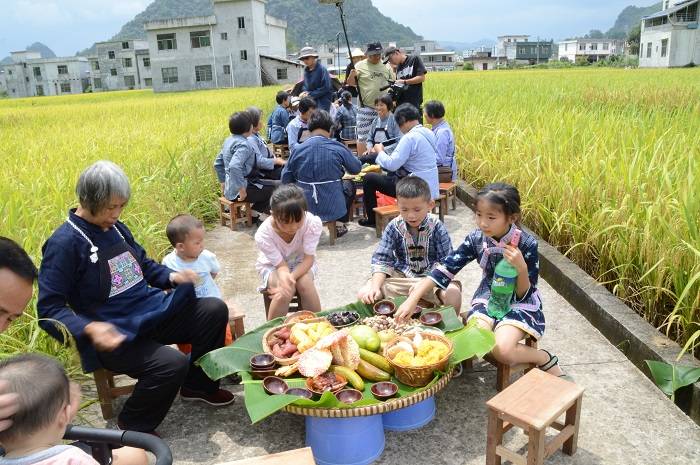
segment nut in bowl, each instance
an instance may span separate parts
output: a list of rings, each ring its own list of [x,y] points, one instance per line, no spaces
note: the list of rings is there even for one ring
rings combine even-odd
[[[387,300],[382,300],[375,303],[373,307],[373,310],[376,315],[390,316],[394,315],[396,310],[396,306],[394,302]]]
[[[419,320],[423,324],[427,326],[435,326],[441,323],[443,319],[442,315],[438,312],[428,312],[422,315],[421,315]]]
[[[331,325],[337,329],[353,325],[358,322],[360,317],[358,312],[352,311],[341,311],[339,312],[335,312],[328,315],[327,318]]]
[[[363,398],[363,393],[355,389],[344,389],[334,393],[335,397],[341,402],[347,404],[351,404],[360,400]]]
[[[286,382],[282,379],[278,377],[274,376],[269,376],[264,378],[262,383],[265,391],[270,395],[278,395],[286,393],[289,388]]]
[[[392,382],[379,382],[372,385],[371,390],[372,394],[376,399],[381,401],[385,401],[393,397],[397,394],[398,390],[398,385]]]

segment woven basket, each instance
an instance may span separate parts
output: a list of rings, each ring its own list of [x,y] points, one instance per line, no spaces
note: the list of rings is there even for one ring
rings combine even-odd
[[[272,352],[269,342],[268,342],[273,333],[284,327],[290,327],[297,323],[295,322],[280,325],[272,328],[265,332],[262,338],[263,351],[267,353],[272,354],[278,364],[282,366],[291,365],[299,360],[299,356],[288,358],[279,358],[275,356]],[[314,318],[303,320],[303,323],[313,323],[322,321],[327,320],[323,317]]]
[[[434,377],[436,371],[444,372],[448,366],[449,359],[453,352],[453,344],[449,338],[432,333],[425,332],[420,334],[425,339],[439,341],[447,345],[448,349],[448,353],[440,360],[435,363],[421,367],[408,367],[396,364],[388,357],[386,357],[393,368],[395,377],[402,383],[414,387],[422,387],[427,385]],[[389,342],[384,349],[384,354],[386,354],[389,348],[402,340],[406,340],[406,338],[398,337]]]

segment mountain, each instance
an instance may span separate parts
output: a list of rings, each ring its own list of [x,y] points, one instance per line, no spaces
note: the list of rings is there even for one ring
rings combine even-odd
[[[337,32],[342,30],[337,8],[331,5],[320,5],[317,0],[269,0],[267,6],[267,14],[287,21],[287,40],[289,45],[294,48],[302,46],[307,43],[317,44],[335,40]],[[409,28],[400,24],[385,16],[368,0],[354,0],[345,4],[346,22],[349,38],[353,43],[362,44],[372,41],[396,41],[401,44],[412,44],[421,38]],[[206,16],[212,14],[213,10],[211,0],[155,0],[144,10],[123,26],[119,32],[110,40],[117,40],[131,38],[145,38],[144,23],[151,20],[193,16]],[[79,53],[85,55],[92,53],[94,46]]]
[[[662,2],[659,2],[647,7],[629,6],[622,10],[612,28],[609,29],[605,35],[610,38],[625,39],[632,28],[639,25],[642,17],[661,11],[662,7]]]
[[[42,58],[55,58],[56,56],[54,52],[50,48],[44,44],[39,42],[36,42],[32,44],[27,46],[25,50],[30,51],[39,52]],[[8,64],[12,63],[12,59],[8,56],[0,60],[0,65],[4,64]]]

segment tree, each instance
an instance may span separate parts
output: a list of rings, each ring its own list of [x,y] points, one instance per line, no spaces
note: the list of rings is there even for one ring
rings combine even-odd
[[[604,33],[600,30],[596,29],[592,29],[588,34],[586,34],[585,38],[592,39],[601,39],[605,37]]]
[[[630,55],[638,55],[640,46],[641,27],[641,23],[640,23],[630,29],[626,39],[629,44]]]

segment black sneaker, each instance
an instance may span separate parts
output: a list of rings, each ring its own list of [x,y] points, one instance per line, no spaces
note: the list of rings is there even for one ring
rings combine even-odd
[[[200,401],[213,406],[225,406],[231,404],[235,401],[235,396],[231,392],[224,389],[219,389],[212,393],[208,393],[196,391],[183,387],[180,390],[180,396],[183,401]]]
[[[361,226],[372,228],[376,228],[376,223],[367,219],[360,219],[357,223]]]

